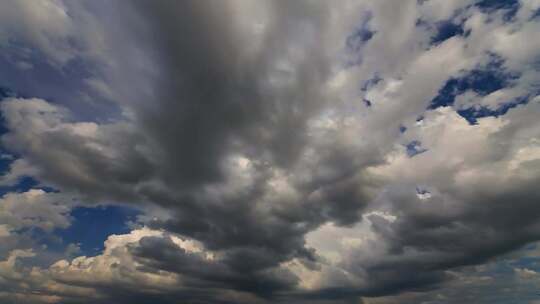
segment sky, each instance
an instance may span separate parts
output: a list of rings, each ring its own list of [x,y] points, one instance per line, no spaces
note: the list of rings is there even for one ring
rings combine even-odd
[[[540,303],[540,0],[338,0],[253,1],[247,0],[120,1],[0,0],[0,303],[35,304],[49,303],[66,304],[253,304],[367,304]]]

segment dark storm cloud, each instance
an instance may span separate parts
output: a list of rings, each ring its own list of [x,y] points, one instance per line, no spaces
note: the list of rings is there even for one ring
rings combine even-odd
[[[209,261],[199,254],[189,253],[178,246],[169,239],[157,237],[145,237],[140,240],[140,245],[133,248],[133,254],[151,269],[160,269],[176,272],[186,277],[185,287],[191,288],[209,288],[230,289],[251,292],[264,297],[270,296],[277,291],[291,289],[296,282],[296,277],[291,273],[286,271],[276,272],[266,270],[267,268],[276,264],[276,255],[266,250],[259,250],[252,248],[237,249],[227,252],[221,261]],[[154,250],[161,247],[159,251]]]
[[[3,140],[18,152],[30,151],[25,159],[40,167],[41,177],[59,189],[69,189],[85,196],[87,201],[145,202],[160,205],[170,213],[170,219],[152,221],[150,225],[201,240],[209,250],[225,250],[223,261],[191,274],[228,288],[269,296],[277,290],[294,288],[297,280],[285,270],[270,270],[295,256],[313,261],[313,253],[304,246],[304,234],[327,220],[348,223],[358,220],[358,212],[368,200],[357,187],[358,178],[354,177],[351,151],[339,151],[339,147],[320,146],[321,152],[328,149],[322,161],[333,173],[329,176],[297,182],[300,197],[281,201],[280,206],[267,208],[264,201],[274,170],[287,170],[295,166],[308,141],[306,132],[307,122],[324,104],[324,84],[329,76],[329,62],[324,49],[316,46],[322,38],[329,11],[322,4],[309,2],[267,3],[268,21],[262,33],[260,50],[252,55],[231,21],[234,15],[232,4],[195,1],[138,3],[137,10],[147,23],[149,36],[142,38],[151,48],[160,71],[150,82],[155,83],[154,99],[133,103],[135,125],[130,122],[105,125],[80,125],[79,133],[64,110],[36,100],[32,105],[13,101],[5,107],[10,128],[24,127],[31,120],[45,129],[28,131],[23,139],[8,134]],[[212,190],[234,178],[227,169],[229,157],[247,156],[256,173],[248,177],[250,184],[239,191],[213,194]],[[159,260],[165,256],[157,256],[155,267],[182,272],[181,264]],[[144,240],[137,255],[148,256],[147,244],[151,240]],[[184,258],[179,250],[177,259]],[[293,52],[304,52],[300,57]]]
[[[234,268],[239,260],[249,258],[242,271],[246,273],[276,265],[296,255],[306,255],[302,235],[323,221],[321,204],[314,206],[313,215],[306,213],[297,218],[288,215],[289,210],[281,211],[285,215],[262,212],[257,210],[264,191],[263,187],[268,183],[267,169],[292,167],[306,143],[306,122],[322,103],[322,86],[328,75],[329,66],[322,49],[308,45],[322,38],[321,30],[326,19],[324,6],[307,2],[281,3],[268,3],[270,21],[266,26],[260,54],[250,57],[230,19],[232,6],[226,3],[188,2],[142,3],[141,9],[152,27],[152,41],[163,70],[157,81],[157,103],[139,105],[136,114],[160,162],[157,166],[159,176],[167,186],[181,192],[187,189],[195,189],[193,194],[172,197],[165,203],[175,214],[174,218],[164,223],[163,228],[200,239],[211,249],[231,249],[230,256],[224,263]],[[224,180],[223,163],[225,158],[236,152],[242,153],[262,164],[255,164],[259,177],[254,177],[255,185],[237,196],[219,198],[214,202],[196,192],[204,186]],[[291,83],[277,89],[267,82],[273,75],[277,57],[287,53],[291,45],[305,50],[306,54],[298,61],[290,60],[293,75],[277,76],[290,78]],[[353,217],[361,205],[355,203],[346,213],[338,214],[343,208],[332,208],[329,217]],[[314,41],[303,42],[305,35],[315,35]],[[308,28],[292,37],[287,36],[299,28]],[[146,194],[152,199],[152,188]]]
[[[219,163],[233,150],[241,149],[253,156],[269,153],[272,163],[282,166],[290,165],[297,157],[305,142],[305,122],[323,101],[321,97],[321,86],[328,76],[329,67],[322,50],[304,45],[302,35],[312,35],[323,27],[326,13],[323,6],[300,1],[292,3],[268,3],[269,24],[265,30],[260,53],[251,57],[231,19],[232,3],[214,3],[195,1],[143,3],[139,7],[150,24],[153,37],[149,41],[155,48],[156,56],[163,69],[156,81],[157,99],[140,106],[136,113],[144,129],[155,143],[156,151],[163,161],[162,173],[172,185],[196,186],[202,183],[220,180],[224,177]],[[278,57],[287,54],[288,43],[305,50],[305,57],[288,63],[293,70],[292,84],[279,89],[268,85],[267,77],[271,77]],[[288,33],[301,27],[307,27],[306,33],[300,32],[297,37],[287,37]]]

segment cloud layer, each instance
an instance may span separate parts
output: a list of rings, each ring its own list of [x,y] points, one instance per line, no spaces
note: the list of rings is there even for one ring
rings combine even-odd
[[[43,0],[39,8],[28,1],[0,3],[0,55],[9,67],[0,77],[9,86],[0,105],[3,126],[2,145],[7,165],[0,182],[4,190],[0,205],[0,300],[34,303],[418,303],[492,302],[486,281],[520,295],[518,303],[533,301],[526,293],[538,287],[539,263],[523,264],[522,255],[530,255],[527,261],[540,261],[531,245],[540,240],[539,211],[540,151],[539,42],[533,38],[540,29],[539,1],[342,1],[335,3],[320,1],[187,1],[79,3]],[[75,207],[122,206],[140,211],[128,234],[109,235],[101,253],[82,257],[77,244],[54,250],[58,229],[67,229],[76,218],[69,215]],[[496,280],[497,269],[504,268],[512,283]],[[34,184],[20,190],[29,177]]]

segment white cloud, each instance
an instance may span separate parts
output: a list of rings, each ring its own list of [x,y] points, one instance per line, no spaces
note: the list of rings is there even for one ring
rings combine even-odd
[[[65,228],[69,226],[70,222],[69,212],[74,204],[70,197],[54,193],[48,193],[39,189],[33,189],[22,193],[7,193],[0,198],[0,218],[2,223],[11,230],[16,229],[35,227],[40,228],[46,231],[51,231],[56,228]]]

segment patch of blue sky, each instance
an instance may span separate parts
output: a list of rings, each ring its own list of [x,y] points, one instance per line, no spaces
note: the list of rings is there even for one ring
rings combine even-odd
[[[0,86],[0,102],[5,98],[10,97],[14,95],[9,89]],[[7,131],[7,129],[5,126],[5,120],[3,116],[0,112],[0,137],[3,133],[4,135]]]
[[[405,125],[400,125],[399,129],[400,133],[405,133],[407,131],[407,127],[403,126]]]
[[[373,77],[365,81],[362,85],[360,89],[361,91],[365,93],[366,92],[383,80],[378,74],[375,74]],[[364,97],[363,100],[364,105],[368,107],[371,107],[372,105],[372,101]]]
[[[1,186],[0,189],[0,195],[3,195],[10,192],[26,192],[30,190],[31,189],[40,189],[45,191],[46,192],[56,192],[56,190],[52,188],[48,187],[42,187],[37,180],[31,177],[27,176],[20,177],[16,184],[7,186]]]
[[[376,74],[371,78],[369,79],[364,82],[361,88],[361,91],[367,91],[377,84],[382,80],[384,80],[377,74]]]
[[[14,157],[6,151],[2,149],[0,149],[0,175],[2,175],[6,173],[9,169],[10,166],[14,159]],[[1,132],[0,134],[1,136]]]
[[[458,8],[452,15],[449,19],[435,22],[436,23],[429,22],[420,18],[416,22],[416,27],[422,27],[432,33],[430,37],[430,45],[436,45],[452,37],[457,36],[462,36],[467,37],[471,31],[464,31],[464,22],[467,20],[462,16],[463,10]]]
[[[423,149],[421,142],[417,140],[414,140],[409,143],[405,145],[407,155],[412,158],[413,157],[420,154],[425,152],[429,150],[424,148]]]
[[[532,14],[531,19],[531,20],[534,19],[540,18],[540,8],[538,9]]]
[[[450,38],[458,35],[461,36],[465,36],[468,34],[464,30],[462,24],[459,24],[453,21],[442,21],[435,24],[436,29],[436,33],[431,37],[431,44],[437,44],[442,42]]]
[[[477,2],[476,1],[475,6],[481,10],[487,13],[492,13],[498,11],[503,11],[503,19],[506,21],[510,21],[516,14],[520,6],[519,0],[481,0]]]
[[[489,116],[498,117],[503,115],[507,113],[511,109],[525,103],[529,100],[528,96],[522,96],[506,103],[502,105],[495,109],[491,109],[487,107],[479,106],[481,107],[470,107],[465,109],[461,109],[457,111],[459,115],[466,119],[470,124],[476,124],[478,118],[489,117]]]
[[[77,57],[70,60],[60,67],[51,64],[44,55],[37,52],[31,52],[20,60],[15,56],[0,56],[0,85],[8,88],[17,94],[11,95],[22,98],[31,98],[36,97],[70,108],[76,120],[92,121],[101,120],[111,117],[115,118],[121,115],[120,108],[90,87],[88,83],[88,79],[99,78],[100,70],[93,64]],[[16,52],[19,48],[11,45],[3,51]],[[27,68],[21,68],[21,62],[27,64]]]
[[[360,24],[355,28],[351,34],[346,37],[345,42],[345,47],[347,51],[353,53],[353,59],[347,61],[345,66],[353,66],[361,64],[361,58],[360,53],[362,48],[368,41],[372,39],[376,32],[371,29],[369,23],[372,18],[372,15],[369,11],[362,16]]]
[[[471,90],[480,95],[484,96],[511,85],[514,80],[519,76],[514,73],[511,73],[503,69],[503,61],[499,58],[495,56],[492,56],[491,60],[486,66],[477,68],[458,78],[450,78],[439,91],[437,96],[433,98],[429,106],[429,109],[434,109],[443,106],[449,106],[453,104],[456,96],[461,94],[468,90]]]
[[[351,35],[347,37],[346,42],[346,46],[350,49],[354,51],[359,51],[361,47],[363,44],[371,39],[375,33],[367,28],[359,28]]]
[[[483,269],[482,274],[494,277],[506,277],[515,275],[515,269],[519,268],[521,269],[525,268],[533,271],[540,272],[540,250],[539,252],[540,243],[529,244],[506,255],[502,256],[487,264]]]
[[[369,100],[365,98],[363,100],[364,104],[368,107],[371,107],[372,106],[372,102]]]
[[[475,6],[476,6],[483,9],[493,10],[506,9],[514,9],[517,5],[519,8],[519,0],[481,0],[477,2],[476,1]]]
[[[476,283],[472,283],[464,284],[456,290],[451,290],[446,296],[452,299],[461,299],[460,293],[467,295],[466,299],[473,300],[478,300],[478,303],[495,303],[499,304],[514,303],[533,303],[531,301],[540,299],[536,281],[534,280],[519,280],[519,274],[515,271],[519,269],[536,270],[532,266],[529,258],[522,256],[523,251],[519,250],[513,255],[502,257],[485,264],[481,267],[466,267],[462,269],[463,275],[477,278]],[[445,294],[443,289],[440,294]],[[504,289],[506,292],[499,292]]]
[[[104,249],[104,242],[111,234],[123,234],[127,233],[131,230],[128,223],[135,220],[136,216],[140,214],[139,210],[126,206],[100,206],[96,207],[80,207],[73,209],[71,213],[72,225],[65,229],[58,229],[53,233],[59,237],[66,246],[71,243],[78,244],[82,254],[89,256],[96,255]]]
[[[0,87],[0,98],[4,98],[12,95],[12,93],[9,89],[4,87]]]
[[[510,264],[514,267],[521,268],[525,268],[538,272],[540,272],[540,257],[524,257],[517,259],[510,262]]]
[[[468,91],[472,91],[481,96],[485,96],[501,89],[513,86],[520,75],[508,71],[503,68],[503,61],[495,55],[491,55],[491,61],[486,65],[472,70],[460,77],[449,79],[438,92],[437,96],[432,99],[428,108],[430,110],[442,107],[454,105],[456,97]],[[482,106],[471,105],[470,107],[457,109],[458,114],[465,118],[470,124],[475,124],[478,118],[490,116],[498,116],[506,114],[508,110],[521,104],[526,103],[529,99],[530,95],[526,95],[510,100],[494,109]]]

